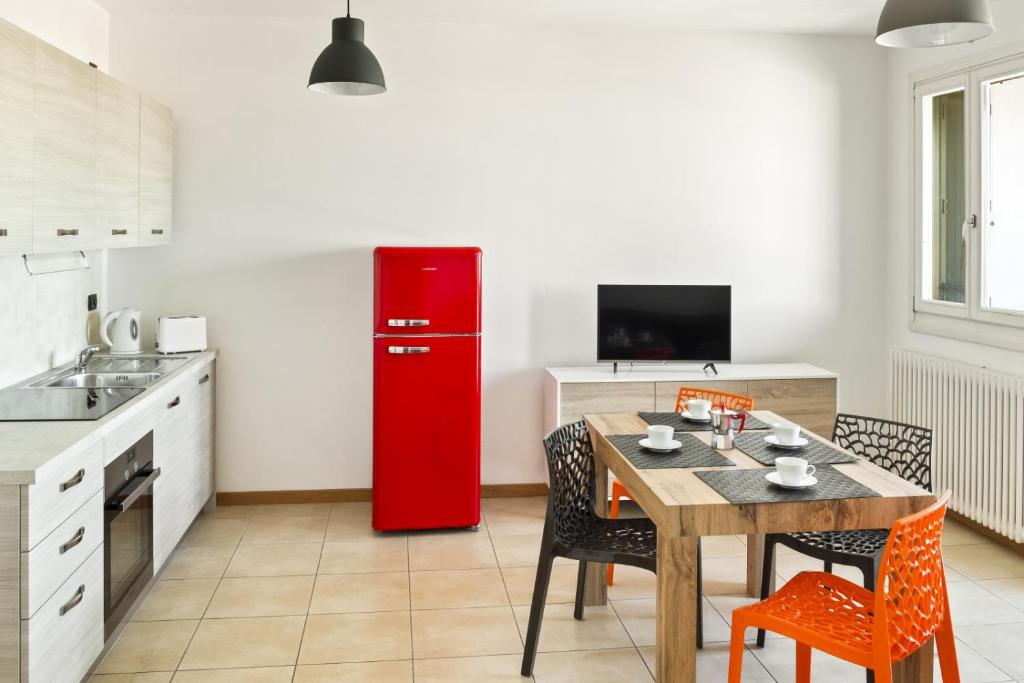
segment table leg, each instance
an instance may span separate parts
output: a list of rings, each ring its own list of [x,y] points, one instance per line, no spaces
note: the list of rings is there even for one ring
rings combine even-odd
[[[584,605],[606,605],[607,599],[606,565],[602,563],[588,563],[586,592],[584,598]],[[607,517],[608,493],[608,467],[600,460],[595,457],[595,485],[596,497],[594,503],[595,513],[600,517]]]
[[[658,532],[656,623],[656,683],[693,683],[696,679],[696,628],[697,570],[697,537],[668,536]]]
[[[933,680],[934,650],[934,639],[931,639],[913,654],[892,666],[893,683],[929,683]]]
[[[747,594],[753,597],[760,597],[760,590],[763,557],[764,555],[764,534],[751,534],[746,536],[747,566]]]

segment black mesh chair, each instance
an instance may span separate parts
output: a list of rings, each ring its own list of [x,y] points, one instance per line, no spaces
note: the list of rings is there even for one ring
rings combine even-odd
[[[544,441],[550,476],[550,489],[521,672],[523,676],[531,676],[536,655],[541,624],[554,558],[559,556],[579,561],[574,617],[579,620],[583,618],[587,562],[632,565],[656,572],[656,526],[648,519],[603,519],[594,513],[595,490],[594,453],[587,425],[583,420],[560,427],[551,433]],[[701,595],[697,592],[698,647],[701,642]],[[698,545],[698,568],[700,558]]]
[[[929,429],[892,421],[839,413],[835,423],[832,439],[836,444],[909,481],[931,491],[931,459],[932,433]],[[827,572],[831,572],[834,564],[857,567],[862,571],[864,588],[874,591],[879,563],[888,539],[889,529],[867,529],[863,530],[809,532],[766,535],[762,573],[761,599],[769,597],[774,567],[775,546],[781,544],[803,554],[823,561]],[[757,643],[763,648],[765,641],[765,630],[758,630]],[[874,680],[869,670],[868,680]]]

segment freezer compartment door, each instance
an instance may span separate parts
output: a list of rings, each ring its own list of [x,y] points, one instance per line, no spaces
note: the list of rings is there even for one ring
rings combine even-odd
[[[473,526],[480,523],[480,343],[479,336],[427,337],[416,338],[374,338],[373,485],[373,527],[380,531]]]
[[[481,325],[481,251],[476,247],[442,248],[380,247],[375,250],[375,285],[374,330],[376,334],[478,333]]]

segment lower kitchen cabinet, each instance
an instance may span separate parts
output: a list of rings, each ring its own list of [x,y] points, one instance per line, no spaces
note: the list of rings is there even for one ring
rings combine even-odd
[[[153,486],[153,567],[155,576],[214,493],[214,404],[215,364],[212,353],[145,391],[115,424],[75,444],[36,470],[34,483],[25,485],[0,485],[0,681],[28,683],[78,683],[95,664],[105,645],[105,576],[107,519],[104,503],[113,493],[104,490],[104,469],[148,433],[153,432],[153,465],[162,469]]]

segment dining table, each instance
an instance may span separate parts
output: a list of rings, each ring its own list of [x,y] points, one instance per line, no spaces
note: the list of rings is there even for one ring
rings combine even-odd
[[[721,462],[718,467],[638,467],[613,441],[624,447],[623,435],[645,436],[648,424],[638,413],[584,414],[595,451],[595,490],[608,491],[609,472],[627,488],[631,497],[657,526],[656,601],[656,682],[661,683],[693,683],[696,679],[696,635],[698,575],[698,539],[703,536],[746,535],[746,591],[755,598],[759,592],[765,533],[888,528],[898,519],[923,509],[936,500],[933,494],[856,455],[851,463],[828,465],[872,492],[864,497],[840,497],[812,500],[796,494],[789,499],[781,489],[773,502],[732,503],[698,475],[712,470],[731,471],[756,469],[768,473],[774,469],[736,447],[716,452],[732,463]],[[917,652],[893,665],[893,681],[905,683],[920,683],[932,680],[933,644],[930,640]],[[604,564],[591,563],[587,569],[587,605],[604,605],[608,599]],[[755,410],[749,413],[765,425],[785,420],[772,412]],[[607,517],[607,495],[595,496],[595,513]],[[711,431],[685,432],[711,446]],[[806,437],[830,444],[819,436],[805,430]],[[702,475],[729,478],[735,475]],[[760,478],[740,473],[743,478]]]

